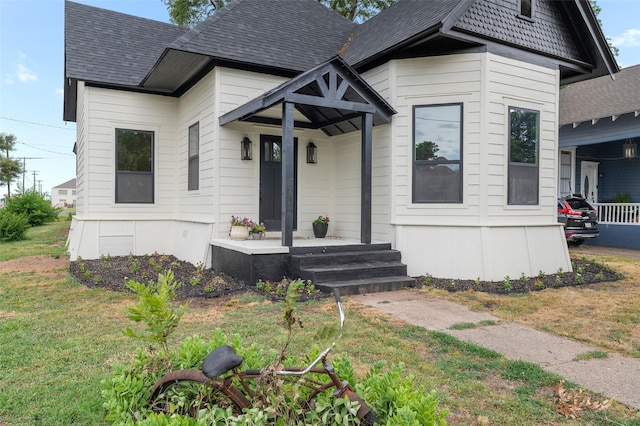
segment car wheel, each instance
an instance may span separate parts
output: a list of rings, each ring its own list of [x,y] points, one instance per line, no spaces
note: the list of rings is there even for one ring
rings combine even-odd
[[[584,240],[580,239],[579,240],[569,241],[568,244],[569,246],[573,246],[576,247],[582,245],[584,242]]]

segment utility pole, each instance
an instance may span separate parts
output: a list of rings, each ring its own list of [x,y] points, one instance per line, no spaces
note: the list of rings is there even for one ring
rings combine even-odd
[[[37,172],[35,171],[33,171],[33,189],[35,192],[36,188],[36,176]]]

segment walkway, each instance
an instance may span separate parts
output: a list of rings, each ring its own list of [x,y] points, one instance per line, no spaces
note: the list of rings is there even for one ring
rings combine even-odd
[[[349,299],[389,313],[410,323],[421,326],[427,329],[445,332],[458,338],[496,351],[504,355],[507,359],[528,361],[539,365],[546,370],[557,374],[583,387],[607,396],[636,409],[640,410],[640,360],[610,353],[608,358],[579,361],[574,360],[577,355],[600,349],[573,340],[560,338],[547,333],[513,323],[501,322],[497,325],[481,326],[479,321],[492,320],[499,323],[500,319],[488,313],[474,312],[462,305],[439,299],[432,298],[413,290],[357,295]],[[453,324],[474,323],[479,325],[475,329],[456,330],[449,329]]]

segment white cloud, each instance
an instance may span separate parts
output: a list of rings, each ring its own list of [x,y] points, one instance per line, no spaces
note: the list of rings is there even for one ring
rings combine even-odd
[[[64,93],[64,90],[62,89],[56,89],[54,92],[54,94],[58,96],[63,97]]]
[[[38,80],[36,74],[31,71],[25,64],[17,64],[17,66],[15,74],[17,78],[20,82],[27,83],[32,81],[36,81]]]
[[[22,52],[18,52],[19,59],[17,63],[14,64],[14,71],[11,73],[6,75],[4,80],[6,84],[13,84],[17,81],[24,83],[27,83],[37,81],[38,79],[37,75],[27,66],[28,59],[26,55]]]
[[[617,47],[640,47],[640,29],[630,29],[623,32],[620,36],[611,38],[612,44]]]

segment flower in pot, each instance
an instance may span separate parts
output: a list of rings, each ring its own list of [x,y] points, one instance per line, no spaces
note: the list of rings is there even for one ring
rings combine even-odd
[[[266,233],[266,227],[263,222],[258,223],[256,222],[251,222],[250,229],[249,227],[249,232],[252,237],[256,239],[262,239],[265,237]]]
[[[242,218],[234,216],[231,216],[231,228],[229,234],[232,240],[246,240],[249,235],[249,228],[251,221],[247,218]]]
[[[326,235],[328,229],[328,225],[330,221],[329,216],[319,216],[312,222],[314,235],[317,238],[324,238]]]

